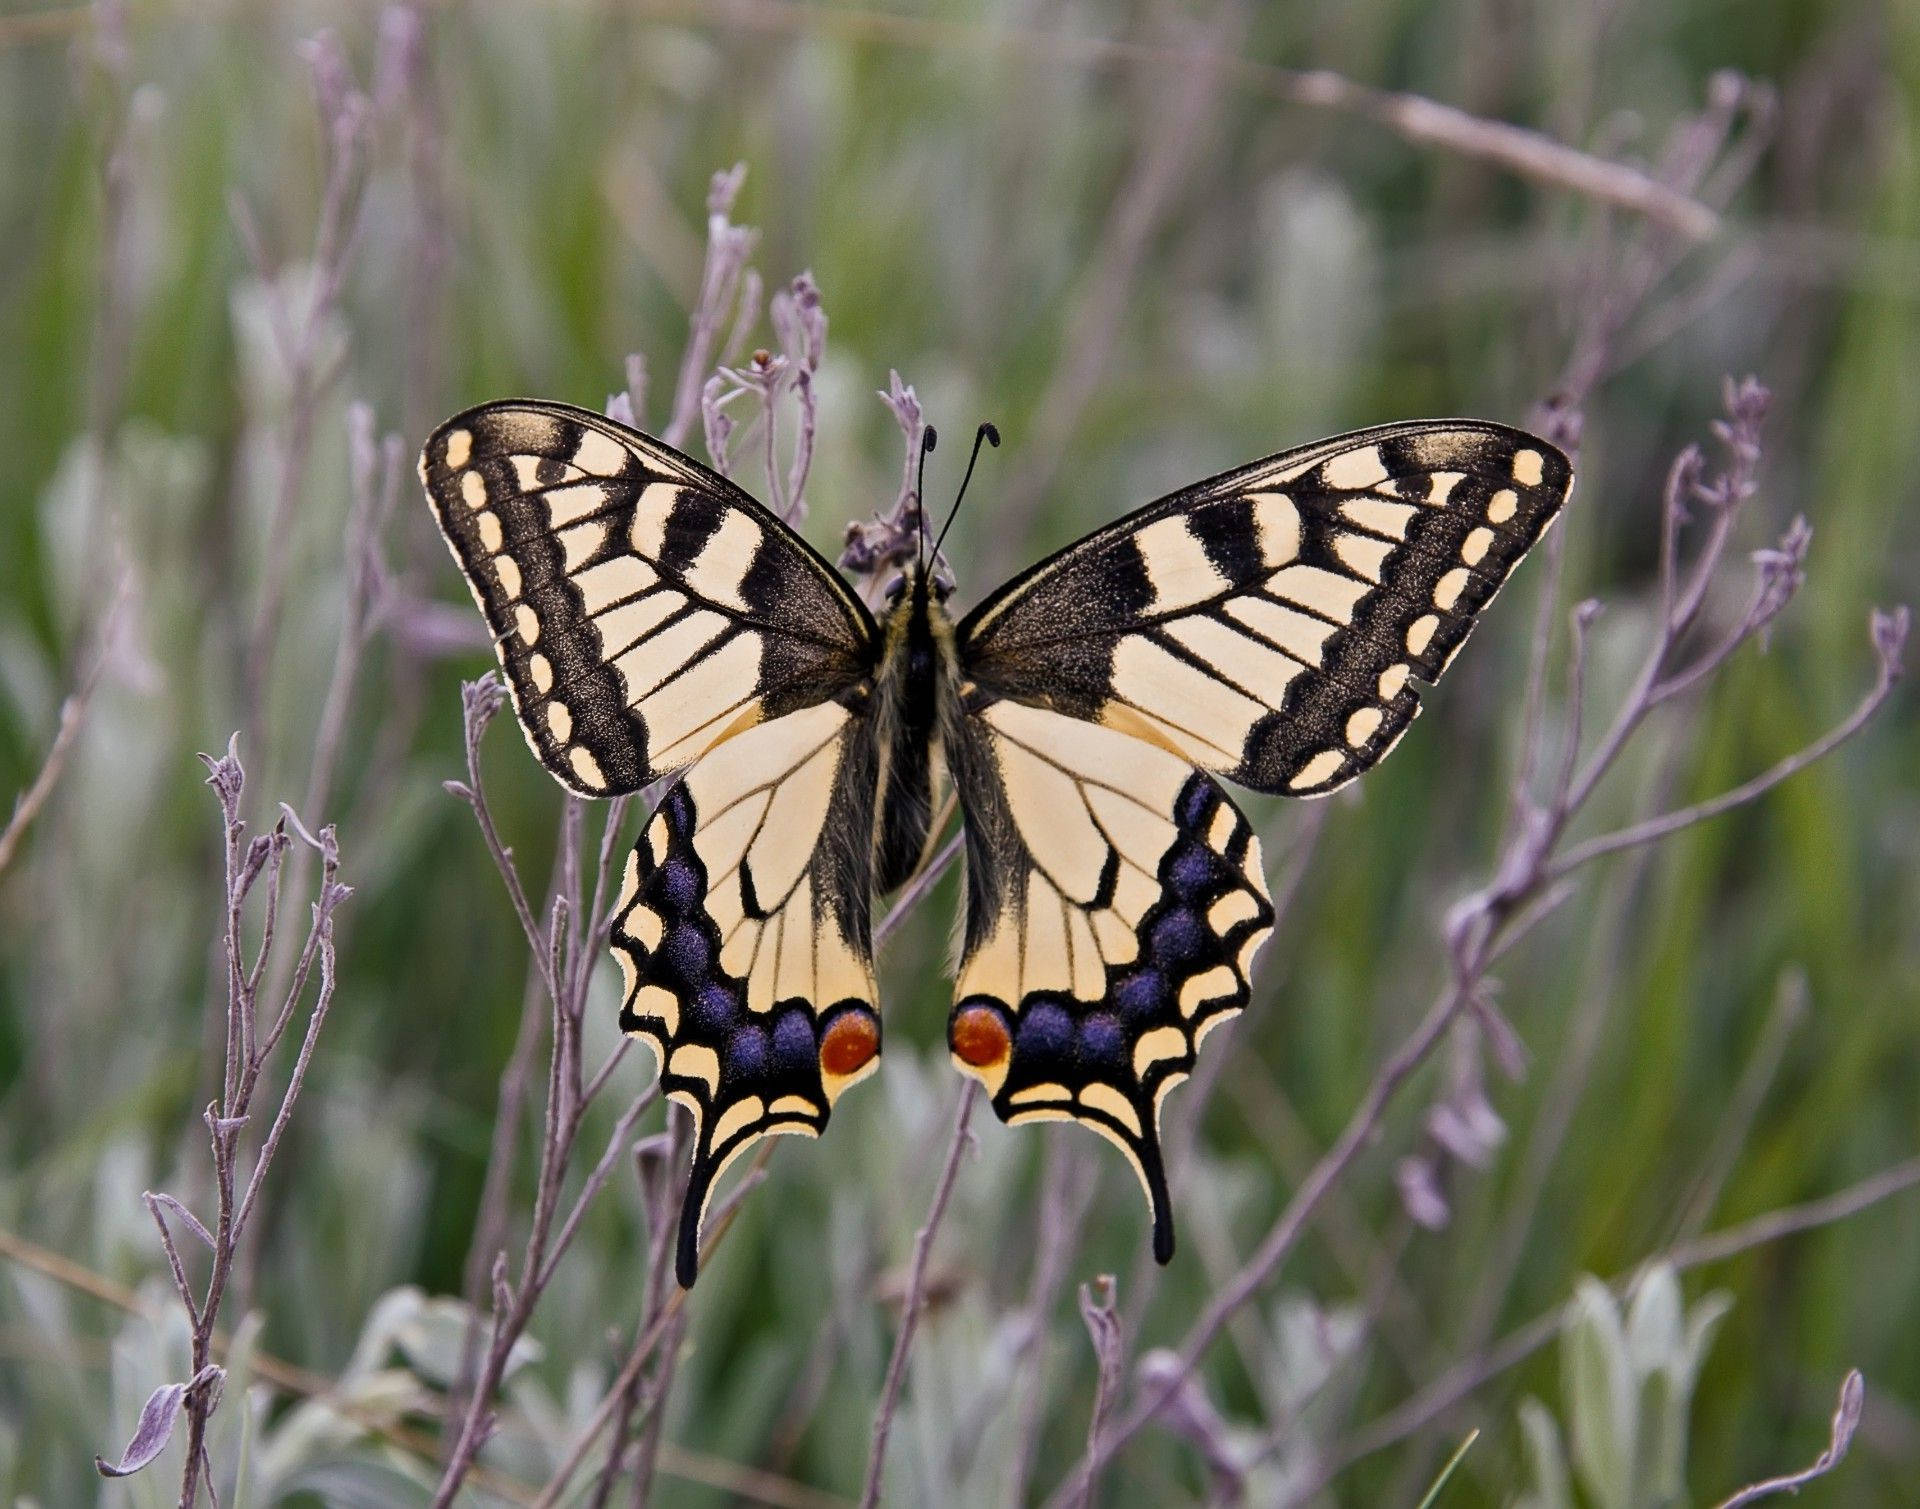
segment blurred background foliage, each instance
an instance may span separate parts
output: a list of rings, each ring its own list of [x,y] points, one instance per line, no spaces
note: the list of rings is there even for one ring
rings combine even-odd
[[[1871,676],[1866,611],[1920,589],[1920,10],[1896,0],[1308,0],[1277,6],[1110,0],[937,0],[887,17],[785,4],[451,3],[429,6],[405,68],[376,5],[137,0],[114,26],[90,9],[0,12],[0,792],[34,780],[125,566],[133,583],[60,784],[0,884],[0,1225],[89,1275],[94,1291],[15,1260],[0,1275],[0,1490],[40,1504],[170,1502],[179,1467],[104,1486],[91,1469],[185,1356],[142,1189],[205,1194],[204,1104],[217,1066],[219,832],[195,757],[241,729],[256,827],[283,801],[338,826],[345,860],[340,992],[270,1193],[241,1342],[393,1401],[446,1368],[446,1317],[421,1297],[461,1293],[498,1088],[527,990],[524,944],[468,813],[440,785],[461,772],[458,682],[488,664],[477,621],[409,480],[385,542],[398,606],[373,637],[324,813],[302,805],[346,599],[350,401],[412,449],[456,407],[516,393],[601,405],[643,352],[660,424],[698,283],[708,175],[737,160],[769,287],[811,268],[831,319],[808,533],[822,548],[896,493],[901,440],[874,392],[897,367],[950,435],[991,417],[1005,434],[949,544],[966,600],[1027,559],[1184,481],[1339,428],[1455,411],[1520,422],[1559,385],[1603,281],[1645,232],[1638,216],[1335,112],[1282,104],[1251,75],[1035,44],[1027,33],[1207,48],[1425,95],[1629,162],[1650,161],[1727,68],[1776,90],[1773,132],[1710,240],[1672,243],[1673,270],[1613,336],[1587,402],[1562,599],[1601,595],[1589,692],[1611,708],[1648,630],[1662,478],[1718,411],[1722,374],[1755,372],[1775,393],[1752,549],[1804,512],[1814,527],[1808,586],[1773,633],[1692,704],[1668,710],[1600,798],[1606,820],[1736,783],[1836,722]],[[1607,866],[1500,970],[1531,1069],[1487,1090],[1508,1134],[1484,1171],[1454,1171],[1442,1230],[1409,1224],[1393,1177],[1446,1070],[1426,1070],[1274,1288],[1202,1376],[1225,1421],[1299,1408],[1249,1502],[1282,1501],[1285,1471],[1377,1416],[1471,1347],[1569,1299],[1579,1273],[1619,1274],[1672,1238],[1746,1086],[1754,1098],[1708,1226],[1817,1196],[1912,1155],[1920,1132],[1920,725],[1899,697],[1866,736],[1749,809]],[[1530,620],[1547,572],[1530,562],[1394,759],[1332,805],[1298,900],[1266,959],[1262,1014],[1210,1045],[1232,1059],[1183,1179],[1184,1250],[1140,1318],[1144,1345],[1169,1342],[1272,1218],[1446,974],[1441,918],[1490,863],[1517,749]],[[820,1143],[783,1147],[693,1296],[658,1503],[738,1502],[693,1480],[720,1458],[843,1496],[857,1491],[905,1259],[944,1145],[956,1083],[944,1060],[949,879],[885,953],[888,1060]],[[1033,1492],[1059,1482],[1083,1443],[1095,1372],[1071,1286],[1111,1271],[1126,1312],[1145,1236],[1136,1188],[1109,1156],[1038,1347],[1019,1336],[1045,1158],[1079,1131],[983,1121],[936,1251],[937,1296],[914,1354],[888,1482],[897,1503],[1002,1503],[1023,1389],[1043,1399]],[[1895,1507],[1920,1495],[1920,1200],[1907,1197],[1681,1280],[1732,1299],[1692,1384],[1687,1480],[1697,1502],[1815,1455],[1844,1369],[1864,1369],[1869,1400],[1853,1458],[1808,1501]],[[624,1167],[559,1270],[509,1394],[522,1423],[496,1463],[536,1485],[603,1389],[637,1313],[645,1222]],[[250,1450],[259,1501],[422,1503],[420,1464],[316,1406],[230,1389],[215,1454]],[[1548,1350],[1418,1436],[1341,1474],[1317,1503],[1411,1504],[1470,1423],[1485,1429],[1442,1502],[1502,1504],[1535,1487],[1518,1400],[1566,1407]],[[272,313],[309,299],[328,155],[303,40],[330,28],[372,99],[363,207],[310,384],[290,372]],[[551,860],[560,793],[504,728],[486,746],[495,811],[536,892]],[[1233,1493],[1177,1435],[1148,1432],[1104,1483],[1102,1503],[1175,1505]],[[1570,1118],[1505,1282],[1487,1290],[1543,1119]],[[260,676],[246,666],[272,558],[287,561],[284,621]],[[1276,867],[1303,830],[1300,809],[1255,803]],[[591,1123],[590,1147],[647,1076],[635,1055]],[[615,980],[598,980],[590,1060],[612,1043]],[[929,489],[947,497],[959,465],[943,448]]]

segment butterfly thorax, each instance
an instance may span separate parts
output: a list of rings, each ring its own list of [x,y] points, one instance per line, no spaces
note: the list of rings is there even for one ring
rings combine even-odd
[[[879,776],[875,814],[875,890],[882,895],[903,883],[922,859],[931,833],[936,766],[940,760],[941,707],[957,683],[957,661],[952,621],[926,570],[916,567],[901,586],[882,624],[882,648],[872,690],[872,722]]]

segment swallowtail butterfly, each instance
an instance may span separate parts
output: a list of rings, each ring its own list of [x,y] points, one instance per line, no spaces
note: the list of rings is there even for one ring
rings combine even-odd
[[[920,562],[902,575],[877,618],[820,554],[737,485],[669,447],[588,410],[533,401],[488,403],[452,418],[428,439],[419,468],[432,508],[494,636],[522,729],[535,755],[567,789],[593,798],[632,792],[677,772],[627,860],[610,943],[625,980],[620,1026],[655,1049],[666,1092],[693,1113],[696,1145],[676,1251],[679,1281],[694,1282],[703,1214],[720,1172],[758,1137],[822,1132],[838,1096],[876,1068],[881,1040],[870,925],[872,900],[902,885],[932,851],[934,796],[950,782],[965,825],[965,923],[948,1041],[956,1067],[981,1081],[1004,1122],[1074,1118],[1118,1144],[1147,1191],[1157,1259],[1170,1260],[1175,1234],[1158,1133],[1163,1097],[1193,1069],[1202,1038],[1247,1005],[1250,965],[1274,922],[1255,833],[1220,781],[1299,798],[1329,793],[1380,761],[1419,711],[1415,681],[1435,681],[1569,493],[1571,466],[1554,446],[1523,432],[1472,420],[1392,423],[1287,452],[1191,486],[1091,534],[1014,578],[955,623],[945,579]]]

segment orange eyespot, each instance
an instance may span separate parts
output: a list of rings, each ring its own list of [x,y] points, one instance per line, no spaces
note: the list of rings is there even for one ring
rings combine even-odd
[[[950,1025],[950,1043],[953,1053],[966,1064],[978,1069],[990,1069],[1006,1061],[1011,1051],[1011,1039],[1000,1013],[987,1006],[972,1006],[957,1012]]]
[[[826,1031],[821,1041],[819,1055],[821,1068],[828,1075],[844,1077],[856,1073],[874,1058],[879,1049],[879,1027],[871,1013],[849,1009],[836,1018]]]

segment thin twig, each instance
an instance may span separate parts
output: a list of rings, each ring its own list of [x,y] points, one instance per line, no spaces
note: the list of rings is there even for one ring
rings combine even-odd
[[[1901,673],[1897,659],[1884,660],[1875,684],[1846,719],[1812,744],[1788,756],[1749,781],[1716,796],[1572,846],[1549,865],[1547,875],[1556,880],[1601,857],[1664,838],[1757,800],[1760,796],[1830,754],[1858,734],[1872,719],[1890,694]]]
[[[876,951],[923,899],[963,851],[965,832],[957,832],[928,863],[902,887],[889,910],[873,930],[873,947]]]
[[[42,764],[29,786],[17,797],[10,817],[0,836],[0,874],[4,872],[13,859],[16,849],[59,781],[109,659],[121,614],[131,594],[133,577],[130,569],[123,569],[110,604],[99,625],[94,646],[74,691],[62,703],[58,730]]]
[[[565,1253],[586,1210],[605,1183],[626,1144],[626,1140],[639,1118],[659,1097],[659,1083],[657,1079],[632,1102],[616,1123],[602,1156],[588,1174],[576,1199],[555,1236],[546,1267],[540,1272],[539,1283],[542,1288],[551,1281],[561,1256]]]
[[[692,1291],[675,1288],[656,1318],[633,1348],[624,1366],[535,1500],[530,1509],[555,1509],[595,1441],[615,1415],[622,1395],[631,1385],[666,1334]],[[703,1264],[731,1229],[738,1214],[737,1204],[719,1213],[702,1243],[701,1256]],[[774,1144],[764,1140],[756,1150],[754,1167],[762,1167]]]
[[[1079,1294],[1080,1311],[1088,1329],[1096,1360],[1096,1382],[1087,1435],[1088,1448],[1087,1463],[1067,1501],[1068,1509],[1087,1509],[1093,1485],[1092,1448],[1104,1429],[1106,1418],[1118,1391],[1123,1363],[1123,1329],[1116,1314],[1114,1277],[1100,1274],[1091,1284],[1082,1284]]]
[[[904,1380],[906,1363],[925,1298],[926,1267],[932,1244],[952,1193],[962,1159],[969,1144],[969,1124],[977,1097],[978,1083],[970,1078],[961,1090],[952,1136],[925,1222],[916,1234],[903,1301],[900,1321],[875,1417],[864,1489],[860,1501],[861,1509],[873,1509],[879,1500],[887,1447]]]
[[[1722,1501],[1715,1509],[1739,1509],[1765,1498],[1785,1493],[1796,1494],[1804,1487],[1833,1470],[1847,1455],[1860,1422],[1865,1400],[1864,1377],[1858,1369],[1852,1369],[1844,1377],[1832,1417],[1828,1445],[1814,1462],[1801,1471],[1752,1484]]]
[[[1326,1453],[1317,1471],[1296,1487],[1290,1502],[1303,1504],[1347,1467],[1426,1428],[1485,1382],[1514,1367],[1560,1335],[1563,1310],[1557,1306],[1511,1332],[1488,1350],[1454,1365],[1422,1390]],[[1673,1246],[1644,1260],[1611,1282],[1616,1291],[1623,1290],[1639,1273],[1656,1264],[1668,1264],[1678,1272],[1729,1260],[1765,1245],[1844,1220],[1920,1184],[1920,1157],[1913,1157],[1827,1197],[1771,1212],[1716,1233]]]
[[[248,1367],[254,1376],[293,1397],[309,1399],[427,1464],[436,1460],[435,1439],[395,1422],[386,1404],[360,1401],[339,1392],[339,1381],[257,1350],[248,1354]],[[719,1489],[777,1509],[852,1509],[850,1501],[766,1471],[662,1442],[659,1469],[673,1476]],[[132,1289],[0,1227],[0,1256],[131,1315],[158,1321],[162,1311]],[[477,1464],[469,1473],[470,1484],[516,1505],[531,1506],[535,1498],[529,1486]],[[232,1337],[217,1329],[211,1334],[215,1357],[227,1357]]]

